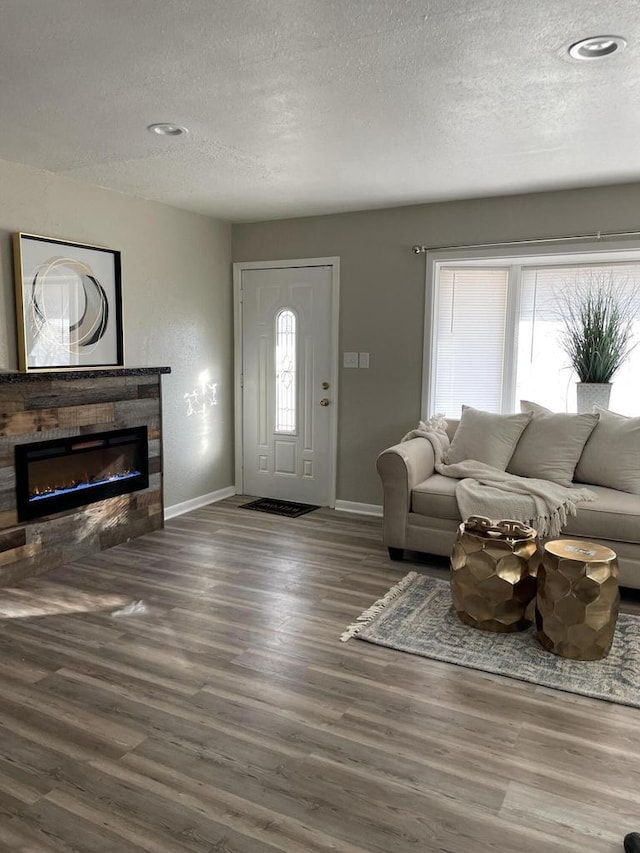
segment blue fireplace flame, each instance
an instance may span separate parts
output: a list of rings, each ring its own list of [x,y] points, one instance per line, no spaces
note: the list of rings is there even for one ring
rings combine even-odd
[[[91,481],[79,483],[68,486],[55,488],[38,494],[33,494],[29,496],[29,503],[78,492],[82,490],[89,489],[106,484],[133,478],[140,476],[140,471],[130,471],[125,473],[113,475]]]

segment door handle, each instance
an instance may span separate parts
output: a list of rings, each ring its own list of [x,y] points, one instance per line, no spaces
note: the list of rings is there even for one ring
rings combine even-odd
[[[324,407],[326,407],[330,405],[330,400],[327,398],[322,398],[320,401],[320,405]]]

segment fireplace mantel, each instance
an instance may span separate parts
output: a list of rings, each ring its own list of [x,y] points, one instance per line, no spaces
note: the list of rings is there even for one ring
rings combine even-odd
[[[125,377],[167,374],[171,372],[171,368],[166,366],[159,367],[96,368],[84,369],[53,370],[24,372],[16,371],[0,371],[0,384],[7,383],[16,383],[50,381],[54,380],[71,382],[82,379],[96,379],[112,377]]]
[[[133,367],[129,368],[101,368],[21,372],[14,371],[0,372],[0,587],[27,577],[45,572],[61,564],[73,561],[161,527],[163,520],[161,376],[171,372],[169,367]],[[15,445],[146,425],[148,434],[149,487],[142,490],[56,513],[31,521],[17,521],[14,460]]]

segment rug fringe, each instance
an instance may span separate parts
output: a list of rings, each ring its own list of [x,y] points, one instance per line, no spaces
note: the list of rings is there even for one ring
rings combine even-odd
[[[410,572],[387,592],[384,596],[375,602],[358,616],[356,621],[347,627],[340,637],[341,642],[346,642],[351,638],[357,635],[390,603],[399,597],[418,575],[418,572]]]

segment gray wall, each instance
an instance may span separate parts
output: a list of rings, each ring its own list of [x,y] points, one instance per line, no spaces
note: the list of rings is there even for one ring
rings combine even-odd
[[[106,190],[16,164],[0,161],[0,368],[17,368],[10,234],[18,230],[113,247],[122,251],[126,362],[129,366],[169,364],[174,373],[164,378],[166,502],[169,506],[233,485],[233,342],[230,226],[223,222]],[[409,251],[414,243],[443,246],[640,228],[640,184],[406,207],[339,215],[234,225],[232,260],[243,261],[330,256],[341,257],[340,350],[371,352],[370,370],[342,370],[339,404],[338,499],[379,505],[381,494],[374,463],[377,454],[416,424],[420,411],[425,261]],[[195,389],[204,371],[218,386],[218,405],[189,418],[184,396]]]
[[[109,247],[122,251],[125,357],[127,366],[171,366],[173,373],[163,378],[165,481],[165,504],[169,506],[230,486],[233,482],[233,334],[230,262],[231,226],[219,221],[92,186],[21,165],[0,160],[0,369],[17,369],[11,232],[22,231]],[[218,404],[202,414],[188,416],[184,396],[195,389],[203,371],[218,385]]]
[[[425,259],[410,252],[415,243],[434,247],[612,231],[640,229],[640,184],[445,203],[327,216],[233,225],[233,261],[246,261],[341,256],[340,351],[370,351],[370,370],[342,370],[339,401],[338,499],[379,505],[382,496],[374,463],[378,453],[415,426],[420,415]]]

